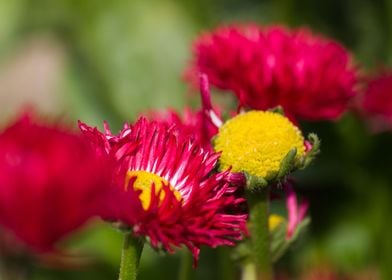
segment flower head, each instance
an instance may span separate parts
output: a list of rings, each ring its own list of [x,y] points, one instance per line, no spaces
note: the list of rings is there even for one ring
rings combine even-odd
[[[190,249],[197,260],[200,245],[215,247],[221,245],[234,245],[234,241],[242,238],[247,216],[242,213],[239,207],[243,200],[233,194],[237,190],[228,183],[230,175],[229,171],[211,174],[216,165],[219,155],[205,150],[188,137],[182,135],[176,126],[154,121],[148,121],[144,118],[140,118],[134,125],[125,125],[119,135],[112,135],[109,129],[102,133],[82,123],[79,125],[82,131],[94,139],[99,138],[104,141],[95,141],[102,150],[109,144],[109,152],[116,155],[118,166],[115,181],[120,194],[114,203],[116,208],[104,218],[120,221],[132,230],[135,235],[148,237],[152,245],[157,248],[161,247],[170,252],[177,246],[185,245]]]
[[[240,172],[245,171],[252,175],[268,179],[275,176],[279,171],[281,163],[290,150],[296,148],[296,159],[298,162],[305,153],[304,139],[300,130],[281,114],[272,112],[260,111],[250,111],[245,113],[240,114],[224,123],[220,128],[214,143],[215,150],[221,152],[221,156],[219,160],[221,168],[226,169],[232,167],[233,172]]]
[[[318,153],[319,141],[316,135],[310,135],[309,140],[305,140],[300,130],[287,118],[280,113],[269,111],[254,111],[243,112],[224,122],[221,120],[214,121],[216,114],[211,106],[208,79],[206,75],[200,75],[201,93],[204,105],[203,110],[206,116],[209,117],[211,123],[215,123],[219,130],[215,137],[213,142],[215,151],[221,153],[219,160],[219,167],[222,171],[230,167],[233,172],[244,172],[263,184],[283,177],[293,169],[305,167],[313,158]]]
[[[385,73],[375,78],[370,80],[362,97],[361,98],[359,106],[361,111],[367,119],[369,119],[375,130],[392,129],[392,73]]]
[[[240,105],[254,109],[265,110],[278,106],[282,106],[289,119],[318,120],[329,120],[338,118],[345,110],[348,102],[355,94],[354,88],[357,80],[357,73],[351,63],[349,54],[339,43],[313,34],[306,29],[288,30],[279,26],[264,28],[254,25],[243,26],[221,27],[198,38],[194,44],[194,60],[186,75],[192,80],[197,77],[199,73],[206,73],[212,85],[220,89],[233,91],[239,99]]]
[[[41,252],[53,250],[56,242],[79,227],[91,217],[98,214],[100,208],[101,198],[104,194],[109,182],[110,177],[105,175],[110,163],[102,159],[98,160],[88,144],[78,135],[65,128],[37,122],[34,117],[25,115],[0,133],[0,224],[3,229],[11,233],[25,245],[34,251]]]

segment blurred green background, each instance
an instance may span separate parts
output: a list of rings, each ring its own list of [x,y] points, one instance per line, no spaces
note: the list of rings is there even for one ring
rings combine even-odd
[[[133,120],[138,113],[148,109],[171,107],[179,109],[186,104],[196,104],[198,97],[189,95],[187,87],[181,79],[181,74],[190,56],[191,41],[202,31],[223,23],[234,22],[282,23],[291,26],[305,26],[338,40],[351,50],[364,72],[372,72],[392,64],[392,1],[386,0],[298,0],[241,0],[150,0],[79,1],[75,0],[0,0],[0,122],[4,123],[17,113],[26,104],[36,105],[43,113],[61,116],[70,121],[81,119],[90,124],[100,125],[103,119],[108,120],[114,130],[118,129],[124,120]],[[276,266],[281,279],[392,279],[392,226],[390,214],[392,210],[392,133],[371,135],[360,119],[349,112],[338,123],[303,123],[304,130],[317,132],[323,141],[322,154],[312,167],[297,175],[297,189],[300,194],[309,198],[312,223],[305,237],[294,246]],[[54,268],[37,265],[33,270],[31,279],[116,279],[120,255],[121,235],[104,223],[92,222],[86,229],[68,241],[76,255],[80,255],[85,259],[81,263]],[[147,249],[143,255],[140,279],[176,279],[180,256],[166,256]],[[218,256],[227,253],[224,249],[216,252],[205,248],[202,252],[199,267],[193,275],[195,279],[237,279],[219,267],[226,267]]]

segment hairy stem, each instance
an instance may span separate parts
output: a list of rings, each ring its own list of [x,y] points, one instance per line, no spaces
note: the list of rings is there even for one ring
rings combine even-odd
[[[140,238],[134,237],[131,232],[124,235],[124,240],[123,244],[120,267],[119,280],[136,280],[138,275],[139,264],[144,244],[144,241]]]
[[[250,240],[252,251],[252,260],[255,266],[257,280],[273,280],[273,269],[270,248],[270,234],[268,225],[269,217],[269,186],[266,187],[258,188],[257,191],[248,192],[248,200],[250,215],[249,224]]]

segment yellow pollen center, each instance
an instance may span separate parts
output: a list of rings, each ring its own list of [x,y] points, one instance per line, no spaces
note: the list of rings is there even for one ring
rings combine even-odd
[[[282,216],[274,214],[271,214],[269,217],[269,231],[273,231],[285,220]]]
[[[279,170],[282,161],[289,151],[293,148],[297,149],[296,161],[298,160],[305,154],[304,139],[300,130],[285,117],[280,114],[266,111],[250,111],[239,115],[227,121],[220,127],[219,132],[214,142],[214,149],[221,152],[220,163],[220,167],[223,171],[231,166],[233,172],[239,172],[246,171],[251,175],[270,179],[274,177]]]
[[[164,185],[169,185],[170,190],[171,190],[177,200],[180,201],[181,199],[181,194],[177,191],[169,184],[167,180],[153,173],[145,171],[128,171],[126,178],[126,188],[130,179],[134,177],[137,177],[133,185],[133,189],[141,191],[139,198],[145,211],[149,208],[151,201],[151,197],[152,185],[155,184],[155,194],[158,194],[161,190],[159,198],[162,202],[165,197],[166,193],[165,189],[161,191]]]

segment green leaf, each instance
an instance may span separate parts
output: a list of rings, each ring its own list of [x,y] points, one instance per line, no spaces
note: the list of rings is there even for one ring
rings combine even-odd
[[[287,239],[286,235],[287,229],[287,222],[281,223],[271,234],[271,251],[273,263],[274,262],[278,261],[295,241],[299,238],[306,229],[310,222],[310,218],[305,218],[302,222],[298,224],[291,238]]]

